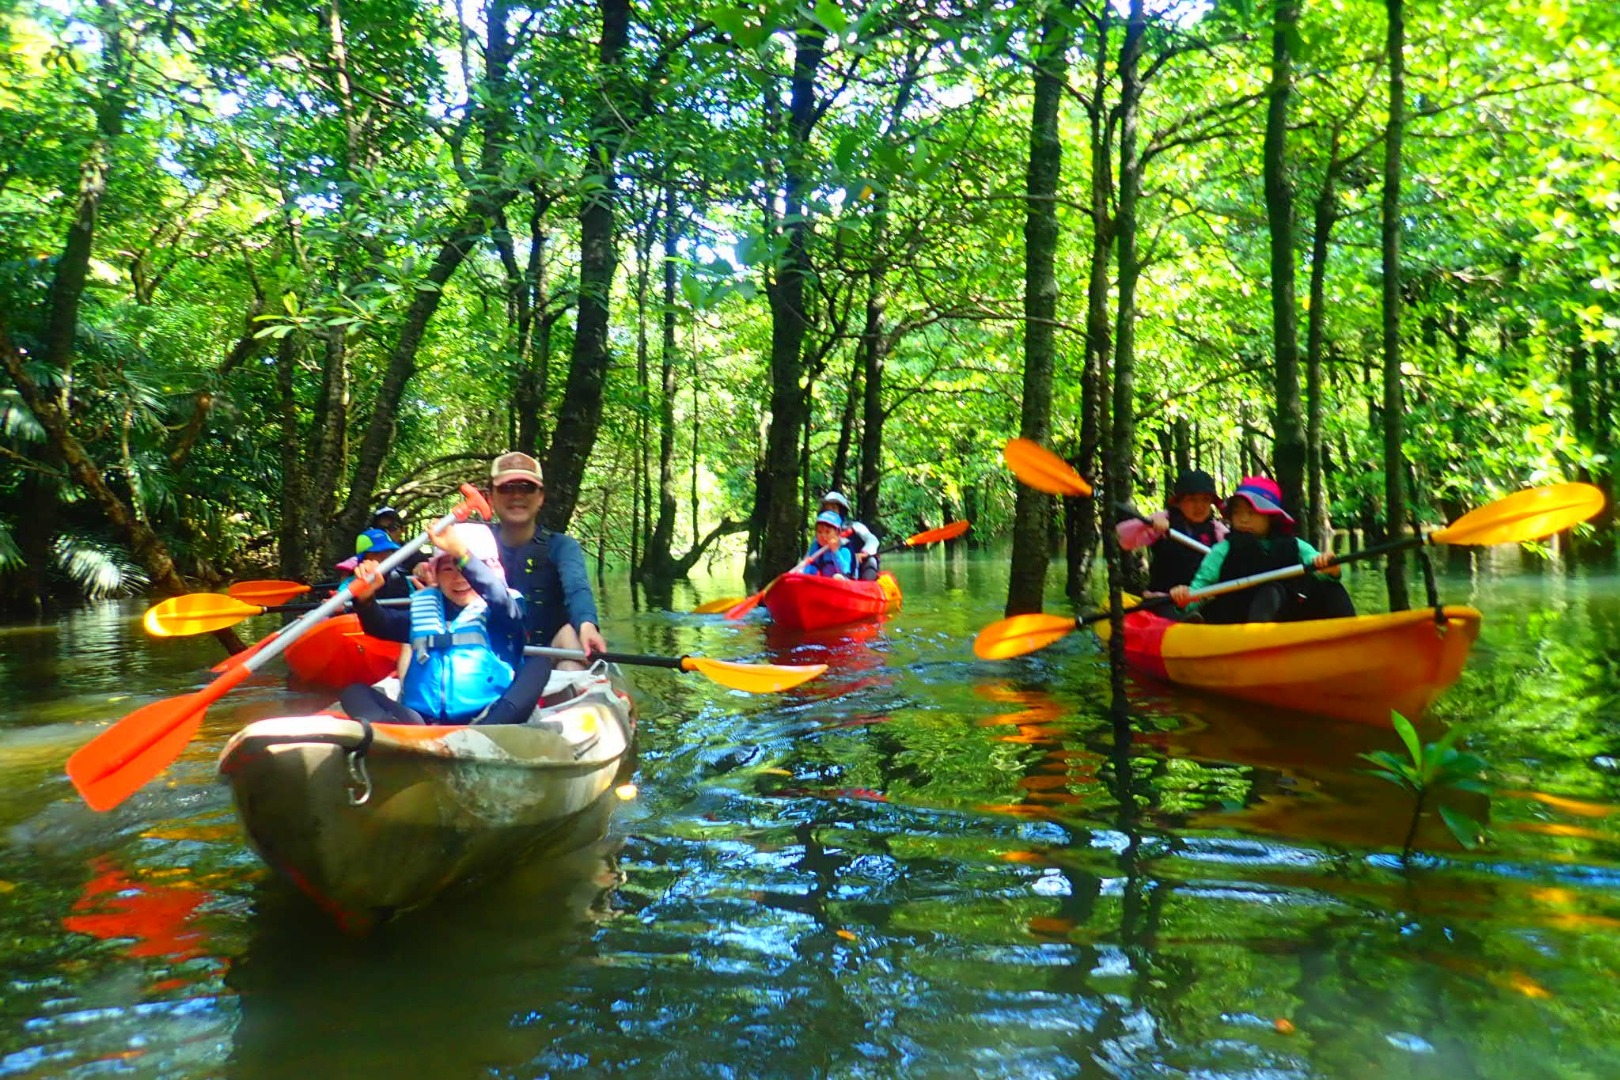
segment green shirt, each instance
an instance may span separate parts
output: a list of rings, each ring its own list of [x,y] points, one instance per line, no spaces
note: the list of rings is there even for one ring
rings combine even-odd
[[[1214,545],[1202,561],[1188,588],[1195,592],[1218,584],[1226,556],[1230,549],[1230,540],[1222,540]],[[1294,537],[1268,537],[1257,538],[1268,551],[1271,543],[1291,541],[1297,545],[1301,564],[1308,567],[1320,553],[1305,540]],[[1312,575],[1323,580],[1335,580],[1334,575],[1320,571],[1311,570]],[[1197,611],[1204,601],[1193,601],[1184,611]]]

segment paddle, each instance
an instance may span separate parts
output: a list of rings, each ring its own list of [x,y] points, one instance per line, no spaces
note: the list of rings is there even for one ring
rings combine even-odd
[[[143,624],[150,635],[162,637],[191,636],[233,626],[248,618],[264,614],[289,613],[306,613],[318,607],[315,603],[289,604],[262,606],[242,602],[227,595],[202,593],[177,596],[150,608],[143,617]],[[409,604],[408,598],[378,600],[379,604],[397,606]]]
[[[525,655],[544,656],[549,658],[587,662],[601,660],[621,664],[658,667],[700,673],[720,685],[750,693],[768,693],[785,691],[817,677],[827,669],[825,664],[801,665],[774,665],[715,660],[696,656],[665,656],[613,653],[599,653],[588,656],[584,651],[528,645],[524,650]]]
[[[825,546],[818,545],[788,571],[778,575],[769,582],[759,591],[728,608],[724,613],[724,618],[728,620],[739,620],[757,607],[767,593],[777,584],[792,574],[797,572],[815,559],[826,550]]]
[[[112,809],[171,764],[198,731],[207,708],[296,641],[308,629],[342,608],[354,594],[355,582],[297,620],[241,664],[229,668],[205,688],[192,693],[151,703],[125,716],[71,756],[67,764],[67,774],[86,803],[98,811]],[[432,526],[433,531],[465,519],[475,512],[487,518],[491,516],[487,502],[475,487],[463,484],[464,501]],[[382,575],[409,557],[411,550],[430,539],[425,532],[410,546],[395,552],[379,565]]]
[[[1192,537],[1173,529],[1167,529],[1166,535],[1185,546],[1202,554],[1208,554],[1210,548]],[[1115,503],[1115,508],[1124,516],[1150,526],[1154,525],[1151,519],[1142,515],[1126,504],[1120,503]]]
[[[1605,505],[1602,491],[1588,484],[1564,483],[1518,492],[1469,512],[1451,525],[1418,537],[1406,537],[1332,559],[1331,565],[1339,565],[1421,546],[1438,544],[1480,546],[1527,541],[1555,534],[1593,516]],[[1109,617],[1107,610],[1078,617],[1036,614],[1014,616],[986,626],[975,638],[974,653],[982,659],[1005,659],[1033,652],[1052,644],[1074,630]],[[1299,564],[1226,582],[1190,594],[1194,601],[1243,590],[1256,585],[1304,575],[1310,568]],[[1168,596],[1155,598],[1122,609],[1122,614],[1173,603]]]
[[[1044,493],[1069,497],[1089,497],[1093,492],[1092,485],[1085,480],[1066,462],[1051,451],[1030,440],[1016,438],[1008,441],[1004,448],[1003,458],[1020,481]]]
[[[267,579],[243,581],[231,584],[226,591],[228,596],[244,602],[272,606],[280,604],[311,591],[320,592],[337,588],[337,582],[308,585],[288,580]]]
[[[964,519],[940,527],[923,531],[879,551],[878,555],[924,546],[958,537],[966,533],[971,523]],[[742,611],[744,615],[755,606],[767,591],[786,575],[781,575],[770,583],[756,595],[745,600],[738,598],[722,598],[708,602],[693,609],[695,614],[709,614],[727,612],[727,618],[740,618],[741,615],[733,616],[728,612],[751,599],[755,603]],[[795,572],[818,553],[819,550],[787,573]]]

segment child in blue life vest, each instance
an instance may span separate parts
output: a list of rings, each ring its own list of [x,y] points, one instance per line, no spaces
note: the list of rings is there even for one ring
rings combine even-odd
[[[1341,568],[1330,564],[1331,558],[1294,535],[1295,521],[1281,506],[1281,491],[1275,482],[1265,477],[1245,477],[1226,502],[1226,515],[1233,531],[1204,557],[1190,585],[1172,587],[1169,594],[1177,606],[1198,614],[1206,623],[1285,622],[1354,616],[1354,605],[1338,579]],[[1193,603],[1188,594],[1218,583],[1294,565],[1314,568],[1314,572]]]
[[[842,544],[844,524],[842,517],[834,511],[823,511],[816,520],[815,533],[815,545],[807,554],[808,561],[801,567],[801,573],[838,578],[850,578],[854,572],[852,553]]]
[[[820,512],[832,511],[840,515],[845,531],[850,535],[852,556],[861,581],[877,581],[880,572],[879,551],[879,539],[868,527],[853,518],[853,511],[847,499],[839,491],[830,491],[822,497]]]
[[[551,664],[538,656],[523,664],[519,675],[491,644],[522,632],[524,601],[507,587],[493,533],[486,526],[459,523],[430,536],[437,550],[430,563],[436,584],[416,591],[408,609],[380,607],[369,596],[355,606],[363,629],[374,637],[408,644],[398,702],[369,685],[353,685],[342,691],[341,702],[349,716],[375,722],[422,724],[521,723],[528,718],[549,679]],[[363,583],[377,580],[375,564],[362,561],[355,574]]]
[[[1219,498],[1214,479],[1202,470],[1190,469],[1180,472],[1166,509],[1153,514],[1146,522],[1134,519],[1120,521],[1116,529],[1121,549],[1129,552],[1150,545],[1151,563],[1146,595],[1163,595],[1178,585],[1187,585],[1192,581],[1203,558],[1198,551],[1170,537],[1168,533],[1172,529],[1211,548],[1227,537],[1228,528],[1213,516]]]

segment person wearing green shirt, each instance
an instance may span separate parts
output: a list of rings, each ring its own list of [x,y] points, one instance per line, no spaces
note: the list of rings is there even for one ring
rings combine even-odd
[[[1204,557],[1190,585],[1171,589],[1170,598],[1189,615],[1207,623],[1284,622],[1354,616],[1354,604],[1339,581],[1340,567],[1331,563],[1331,556],[1317,552],[1313,546],[1294,535],[1295,521],[1282,507],[1280,487],[1267,477],[1245,477],[1227,500],[1225,514],[1233,531]],[[1195,602],[1190,594],[1216,584],[1294,565],[1313,567],[1313,573]]]

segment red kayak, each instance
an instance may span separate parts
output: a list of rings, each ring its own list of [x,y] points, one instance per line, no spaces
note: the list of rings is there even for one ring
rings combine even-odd
[[[361,631],[358,616],[350,613],[336,616],[315,626],[285,651],[284,657],[293,674],[305,682],[329,688],[340,688],[353,683],[372,683],[394,674],[401,645],[370,637]]]
[[[766,593],[763,602],[776,625],[789,629],[813,630],[882,616],[900,606],[902,597],[898,584],[888,572],[882,572],[876,582],[841,579],[798,573],[790,573]]]

